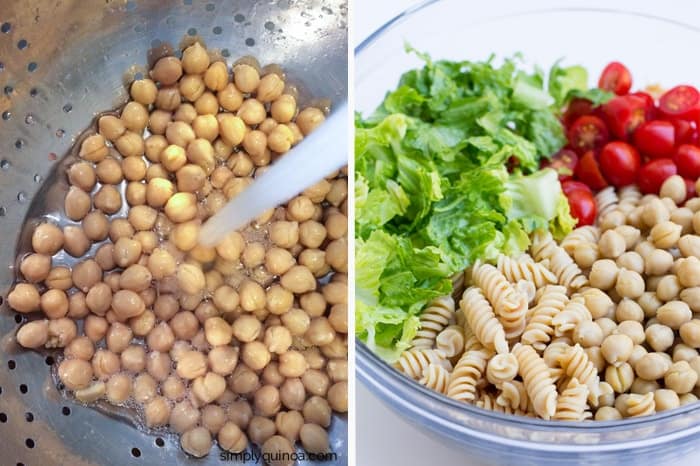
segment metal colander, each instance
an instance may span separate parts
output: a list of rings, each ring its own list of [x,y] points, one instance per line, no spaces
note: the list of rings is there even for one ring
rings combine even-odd
[[[299,87],[301,100],[311,95],[330,99],[335,104],[345,100],[347,89],[347,3],[343,0],[226,0],[120,0],[0,0],[0,240],[0,439],[0,465],[83,465],[228,464],[220,459],[218,446],[202,460],[186,456],[173,436],[144,433],[119,416],[118,410],[108,414],[63,398],[50,375],[51,355],[21,350],[14,340],[15,331],[25,318],[11,311],[4,300],[14,279],[15,255],[22,225],[59,205],[63,198],[48,186],[63,173],[55,168],[96,114],[122,105],[127,99],[126,85],[169,47],[175,51],[189,37],[197,37],[230,61],[247,54],[257,57],[261,64],[278,63],[284,68],[290,81]],[[347,417],[335,415],[330,433],[331,449],[338,454],[338,464],[347,464]]]

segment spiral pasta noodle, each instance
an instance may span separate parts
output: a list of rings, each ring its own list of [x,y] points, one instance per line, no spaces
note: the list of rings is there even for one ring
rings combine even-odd
[[[626,397],[625,401],[627,416],[630,417],[637,417],[651,415],[655,413],[655,401],[653,392],[650,392],[643,395],[639,394],[630,394]]]
[[[536,414],[544,419],[549,419],[556,413],[557,395],[556,387],[549,374],[549,369],[543,360],[531,346],[518,343],[514,347],[512,351],[516,357],[519,365],[519,373],[522,377],[529,397],[532,402],[533,408]]]
[[[590,225],[585,225],[587,226],[578,227],[566,236],[562,241],[560,245],[569,255],[573,255],[577,247],[583,243],[597,244],[600,238],[601,233],[598,227]]]
[[[464,351],[464,346],[465,342],[464,337],[463,328],[457,325],[449,325],[437,335],[435,342],[436,344],[436,348],[442,352],[447,358],[451,358],[460,354]]]
[[[488,362],[486,370],[486,377],[489,382],[499,388],[500,388],[503,383],[511,381],[517,376],[519,367],[517,359],[513,354],[508,353],[494,355]]]
[[[505,255],[499,255],[496,268],[512,283],[516,283],[520,280],[525,280],[532,283],[536,288],[540,288],[548,284],[556,283],[557,278],[549,269],[542,264],[534,261],[528,254],[524,254],[515,259]]]
[[[445,367],[444,365],[431,363],[423,371],[422,377],[419,381],[419,383],[431,389],[444,394],[446,391],[450,375],[449,371]]]
[[[576,377],[570,379],[567,386],[559,396],[557,400],[556,411],[552,419],[566,421],[582,421],[591,417],[591,413],[588,409],[587,400],[589,389],[585,384],[581,384]]]
[[[525,318],[528,306],[527,305],[526,297],[517,291],[514,287],[497,268],[489,264],[477,264],[473,266],[472,276],[472,280],[474,284],[483,290],[484,294],[493,306],[496,315],[503,326],[507,338],[511,338],[520,335],[524,329],[525,325]]]
[[[532,408],[528,394],[526,389],[524,383],[518,380],[510,380],[502,383],[498,397],[496,399],[496,403],[502,406],[515,410],[526,412],[532,411]]]
[[[455,366],[450,376],[446,392],[447,396],[459,401],[472,402],[476,399],[477,393],[477,386],[482,379],[485,371],[487,362],[492,353],[483,347],[482,349],[468,351],[464,353]]]
[[[552,324],[554,328],[556,336],[563,336],[573,331],[581,322],[592,321],[592,317],[590,312],[586,306],[582,303],[583,299],[577,300],[576,298],[572,298],[565,306],[562,311],[552,318]]]
[[[480,392],[474,404],[480,408],[492,411],[507,414],[511,414],[525,416],[532,416],[532,414],[522,410],[512,408],[508,405],[502,405],[498,403],[498,399],[496,395],[486,392]]]
[[[582,347],[578,344],[568,348],[564,353],[559,356],[558,361],[566,376],[576,379],[587,386],[589,390],[588,399],[591,406],[597,407],[600,391],[600,379],[596,367],[589,359]]]
[[[479,288],[475,287],[471,287],[464,292],[461,302],[460,307],[465,316],[470,329],[473,329],[473,333],[483,346],[499,353],[506,353],[509,351],[507,342],[505,336],[505,332],[502,325],[495,315],[491,306],[484,296],[483,291]]]
[[[614,187],[610,186],[605,188],[598,192],[595,196],[596,209],[600,218],[605,217],[609,213],[617,209],[619,199]]]
[[[442,352],[436,349],[416,348],[412,348],[403,352],[395,364],[395,367],[410,377],[417,380],[421,378],[425,369],[431,364],[438,364],[450,371],[451,365]]]
[[[642,197],[642,195],[637,185],[629,185],[621,188],[618,192],[618,197],[619,199],[618,204],[619,208],[625,212],[627,212],[637,206]]]
[[[435,340],[438,334],[454,320],[455,307],[455,303],[451,296],[443,296],[432,300],[422,313],[420,317],[420,326],[418,331],[412,342],[412,348],[433,348],[435,345]]]
[[[561,247],[557,245],[549,232],[538,231],[534,234],[531,249],[535,260],[540,261],[548,258],[551,270],[557,278],[559,284],[565,286],[572,291],[576,290],[588,284],[588,280],[581,270],[568,253]]]
[[[481,349],[484,347],[483,345],[476,336],[471,328],[465,318],[465,321],[463,325],[463,331],[465,340],[464,347],[464,352]]]
[[[533,346],[537,351],[543,351],[546,347],[555,331],[553,321],[554,318],[562,312],[568,303],[569,299],[566,294],[566,288],[558,285],[549,285],[544,287],[525,329],[521,337],[521,343]]]

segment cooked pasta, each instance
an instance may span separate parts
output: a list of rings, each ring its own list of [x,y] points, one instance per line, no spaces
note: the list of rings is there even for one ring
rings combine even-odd
[[[571,346],[571,342],[562,339],[558,339],[553,341],[544,349],[543,354],[543,358],[545,362],[550,368],[559,367],[559,357],[566,353]]]
[[[531,281],[525,280],[518,280],[515,285],[516,290],[522,295],[525,296],[527,305],[530,306],[534,302],[536,294],[536,290],[535,286]],[[527,319],[527,310],[526,312],[526,321]]]
[[[565,374],[572,379],[575,378],[580,382],[586,384],[589,390],[588,399],[591,406],[597,407],[600,390],[600,379],[596,368],[580,345],[577,344],[568,348],[564,353],[559,356],[558,361]]]
[[[455,302],[451,296],[442,296],[431,301],[421,314],[420,319],[420,326],[418,331],[412,342],[412,348],[433,348],[435,345],[435,340],[438,334],[451,323],[455,320]]]
[[[458,355],[463,354],[465,341],[464,338],[463,328],[455,324],[450,325],[439,333],[436,338],[436,348],[441,351],[448,359]]]
[[[568,253],[561,247],[557,245],[549,232],[538,231],[533,236],[531,250],[535,260],[540,261],[548,258],[551,270],[557,278],[558,283],[567,287],[570,291],[574,291],[588,284],[588,280],[581,270]]]
[[[474,333],[472,329],[466,321],[466,318],[463,327],[463,332],[465,341],[464,344],[464,353],[472,350],[478,350],[484,347]]]
[[[488,362],[486,370],[486,374],[487,380],[498,388],[505,382],[512,381],[517,376],[519,367],[517,359],[513,354],[508,353],[494,355]]]
[[[499,255],[497,262],[497,269],[512,283],[516,283],[521,280],[525,280],[532,283],[536,288],[540,288],[548,284],[556,283],[557,278],[550,270],[541,263],[536,262],[527,254],[523,254],[516,258],[512,258],[505,255]]]
[[[570,379],[567,386],[559,396],[557,400],[556,411],[553,418],[556,420],[571,421],[582,421],[591,417],[591,413],[588,409],[587,400],[589,389],[585,384],[581,384],[576,377]]]
[[[548,367],[543,360],[531,346],[518,343],[514,347],[512,351],[516,357],[519,365],[519,373],[522,377],[529,397],[532,402],[533,408],[536,414],[544,419],[549,419],[556,413],[557,393],[556,387],[550,376]]]
[[[511,409],[526,412],[531,411],[532,406],[526,389],[524,383],[518,380],[504,381],[500,389],[500,392],[495,402],[501,406],[508,407]]]
[[[617,209],[619,199],[614,187],[610,186],[605,188],[598,192],[595,196],[596,209],[598,214],[601,218],[606,216],[609,213]]]
[[[532,416],[532,414],[519,409],[515,409],[508,405],[502,405],[498,403],[498,395],[486,392],[480,392],[474,404],[480,408],[501,413],[525,416]]]
[[[468,401],[473,402],[476,398],[477,386],[482,379],[485,371],[487,362],[493,353],[486,349],[466,351],[455,366],[450,376],[446,392],[447,396],[459,401]]]
[[[532,315],[521,337],[521,343],[533,346],[537,351],[543,351],[554,333],[554,327],[553,320],[557,315],[563,311],[569,300],[567,296],[565,287],[557,285],[548,285],[543,288],[536,305],[533,309]]]
[[[526,297],[517,291],[514,287],[497,268],[489,264],[481,264],[477,263],[473,268],[472,273],[472,280],[474,284],[483,290],[484,294],[493,307],[496,315],[503,326],[507,338],[511,338],[520,335],[524,329],[525,325],[525,316],[528,308],[527,304]]]
[[[656,412],[654,395],[653,391],[645,394],[630,394],[625,398],[626,411],[627,417],[635,417],[651,415]]]
[[[593,320],[591,314],[587,307],[583,303],[584,300],[581,296],[580,300],[573,297],[565,306],[562,311],[552,318],[552,323],[556,336],[563,336],[574,330],[581,322],[589,321]]]
[[[619,199],[618,204],[620,208],[625,209],[626,208],[622,206],[628,206],[632,208],[636,207],[643,196],[636,185],[629,185],[621,188],[618,192],[618,197]]]
[[[412,348],[403,352],[395,364],[395,367],[410,377],[417,380],[421,378],[425,369],[431,364],[438,364],[444,366],[448,371],[452,369],[450,362],[446,358],[444,354],[439,350],[422,348]]]
[[[578,227],[566,236],[562,241],[560,245],[568,254],[573,255],[578,246],[583,243],[587,243],[596,244],[600,238],[601,231],[597,226],[587,225],[586,226]]]
[[[466,318],[469,328],[473,330],[474,334],[483,346],[499,353],[507,353],[509,350],[503,326],[496,317],[491,306],[484,296],[483,291],[479,288],[475,287],[471,287],[464,292],[461,302],[460,307]]]
[[[443,364],[430,363],[423,371],[422,377],[419,381],[419,383],[431,389],[444,394],[446,391],[450,375],[450,373]]]

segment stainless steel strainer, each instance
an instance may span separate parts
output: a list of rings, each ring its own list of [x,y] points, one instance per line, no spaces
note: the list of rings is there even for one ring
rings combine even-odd
[[[18,349],[13,336],[23,318],[11,312],[4,300],[14,277],[14,252],[22,225],[57,200],[50,190],[40,188],[95,114],[123,104],[128,96],[124,85],[167,45],[176,49],[186,36],[200,37],[209,48],[219,49],[223,57],[256,56],[262,64],[281,63],[291,81],[299,85],[301,96],[326,97],[336,104],[347,97],[347,3],[343,0],[226,0],[128,0],[1,0],[0,9],[0,261],[0,465],[88,465],[223,464],[216,446],[208,456],[198,460],[188,457],[171,437],[145,434],[115,415],[104,414],[62,398],[53,382],[45,355]],[[331,447],[338,455],[338,464],[347,464],[347,418],[336,415],[331,431]]]

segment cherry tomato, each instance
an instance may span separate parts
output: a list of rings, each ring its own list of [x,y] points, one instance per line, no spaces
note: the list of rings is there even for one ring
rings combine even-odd
[[[697,120],[700,115],[700,93],[695,87],[687,85],[680,85],[671,89],[662,95],[659,100],[659,109],[662,114],[669,118],[676,118],[690,120]]]
[[[630,71],[621,62],[613,61],[608,64],[603,70],[599,79],[598,86],[600,88],[614,93],[618,95],[623,95],[628,93],[632,84],[632,77]]]
[[[685,178],[696,179],[700,176],[700,148],[694,145],[684,144],[679,146],[675,154],[674,159],[679,174]]]
[[[603,107],[603,112],[608,127],[614,136],[623,140],[627,140],[642,123],[648,119],[648,111],[646,101],[643,97],[632,95],[625,95],[616,97],[607,102]]]
[[[656,110],[655,101],[653,97],[649,93],[642,91],[637,91],[629,94],[630,95],[638,97],[643,99],[645,103],[645,113],[648,121],[655,117]]]
[[[675,140],[676,144],[698,144],[698,135],[695,123],[690,121],[679,119],[673,119],[669,121],[673,124],[675,131]]]
[[[596,206],[594,198],[591,192],[579,189],[566,194],[569,205],[571,215],[578,220],[577,226],[591,225],[594,223],[596,216]]]
[[[571,146],[577,153],[582,154],[589,150],[598,150],[609,141],[609,137],[608,130],[603,120],[595,116],[589,115],[585,115],[578,118],[569,128],[567,132],[567,137]]]
[[[582,190],[592,194],[590,187],[582,182],[572,180],[568,180],[561,183],[562,190],[567,197],[571,193],[575,191]]]
[[[584,115],[589,115],[593,113],[594,109],[592,102],[586,99],[580,98],[572,98],[562,116],[563,124],[568,128],[575,120]]]
[[[562,149],[549,160],[543,159],[541,166],[541,168],[552,168],[558,173],[560,181],[564,181],[572,178],[578,162],[578,157],[575,152],[569,149]]]
[[[641,163],[641,159],[637,150],[629,144],[621,141],[615,141],[607,144],[603,147],[599,158],[601,170],[607,180],[616,187],[622,187],[633,183],[636,181]]]
[[[652,158],[671,157],[674,151],[675,141],[675,130],[674,126],[671,122],[660,120],[652,120],[644,123],[637,128],[634,134],[634,142],[636,147],[644,154]]]
[[[686,200],[696,197],[696,185],[695,181],[685,178],[684,181],[686,185]]]
[[[581,158],[575,172],[576,178],[587,185],[593,190],[599,190],[608,186],[608,183],[601,173],[600,168],[593,151],[588,151]]]
[[[647,163],[640,169],[638,179],[638,185],[642,193],[647,194],[658,194],[661,186],[666,179],[673,175],[677,174],[677,168],[673,160],[666,158],[659,158],[651,161]]]

